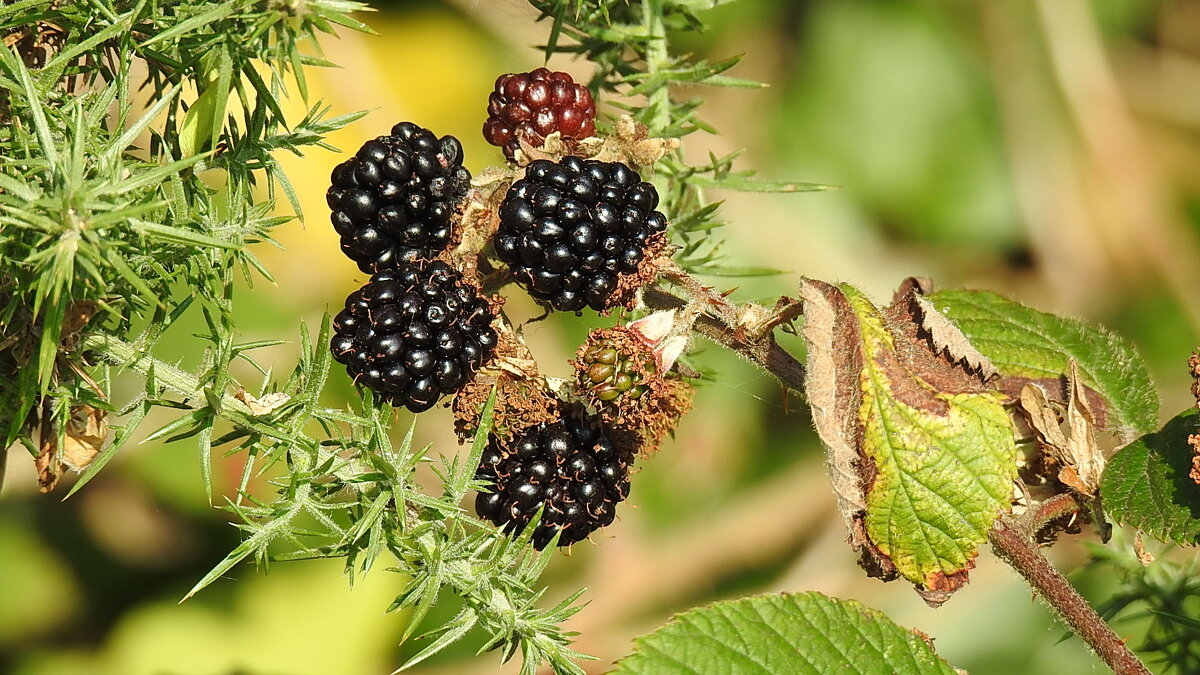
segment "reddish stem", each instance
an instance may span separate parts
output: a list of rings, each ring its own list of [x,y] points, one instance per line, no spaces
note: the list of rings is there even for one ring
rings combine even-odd
[[[1149,671],[1104,620],[1063,576],[1040,552],[1028,533],[1023,532],[1006,517],[1002,517],[994,525],[989,536],[993,549],[999,557],[1019,572],[1070,628],[1078,635],[1119,675],[1150,675]]]

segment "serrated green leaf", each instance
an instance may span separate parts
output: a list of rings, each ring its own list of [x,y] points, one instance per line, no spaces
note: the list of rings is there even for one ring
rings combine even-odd
[[[1060,376],[1068,373],[1068,361],[1077,361],[1083,382],[1105,400],[1109,415],[1108,428],[1115,428],[1124,442],[1158,429],[1159,399],[1144,361],[1127,341],[1108,330],[1076,320],[1041,312],[989,291],[953,289],[935,292],[927,298],[968,337],[971,343],[1005,375],[1039,378]]]
[[[1200,412],[1193,408],[1173,418],[1159,431],[1143,436],[1119,451],[1109,460],[1101,481],[1100,490],[1106,512],[1120,523],[1135,527],[1160,540],[1183,545],[1200,545],[1200,487],[1189,475],[1193,467],[1194,451],[1188,440],[1190,434],[1200,433]]]
[[[914,632],[898,626],[880,612],[867,608],[855,601],[830,598],[814,591],[800,594],[762,595],[740,600],[721,602],[680,614],[652,634],[635,640],[635,653],[619,661],[613,675],[693,675],[697,673],[737,673],[741,675],[823,675],[830,674],[953,675],[956,671],[934,651],[930,643]]]

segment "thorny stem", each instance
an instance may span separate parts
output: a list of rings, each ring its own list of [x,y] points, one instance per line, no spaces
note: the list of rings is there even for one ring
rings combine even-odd
[[[731,302],[725,295],[715,292],[713,288],[704,285],[672,261],[662,272],[663,277],[678,285],[686,291],[699,306],[702,311],[717,316],[729,329],[735,329],[738,325],[738,309],[735,303]]]
[[[776,343],[771,335],[754,341],[722,321],[708,314],[701,314],[695,324],[695,330],[707,338],[739,353],[776,377],[785,387],[803,393],[805,372],[804,365]],[[686,301],[658,287],[649,287],[644,292],[643,299],[649,308],[663,310],[683,308],[687,305]]]
[[[185,401],[206,401],[203,384],[193,375],[175,366],[149,356],[145,351],[134,344],[108,334],[90,333],[81,337],[79,349],[96,355],[113,365],[128,368],[144,376],[152,375],[159,384],[183,396]],[[220,392],[218,414],[236,424],[245,426],[252,421],[253,413],[245,403],[224,392]],[[355,478],[369,471],[356,460],[340,457],[331,473],[355,489],[361,489],[361,484]],[[318,461],[324,463],[333,453],[323,446],[318,446]]]
[[[1149,671],[1104,620],[1048,560],[1040,553],[1031,533],[1023,531],[1007,517],[1001,517],[989,532],[989,539],[996,554],[1023,576],[1070,628],[1078,635],[1119,675],[1149,675]]]

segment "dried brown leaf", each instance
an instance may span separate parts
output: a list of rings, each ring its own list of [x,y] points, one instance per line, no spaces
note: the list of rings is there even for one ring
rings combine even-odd
[[[805,321],[802,332],[809,346],[805,388],[817,431],[827,449],[827,467],[837,500],[838,508],[852,536],[852,544],[856,550],[866,545],[866,535],[855,524],[856,517],[866,510],[863,469],[857,445],[856,412],[861,395],[858,390],[857,379],[862,360],[857,325],[851,320],[852,312],[841,293],[831,285],[804,279],[800,289],[800,297],[804,304]]]

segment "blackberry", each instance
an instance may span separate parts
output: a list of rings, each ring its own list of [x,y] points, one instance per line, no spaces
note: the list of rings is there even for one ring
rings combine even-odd
[[[598,403],[612,403],[623,397],[631,401],[636,401],[643,397],[656,379],[660,379],[653,351],[647,346],[641,345],[614,328],[595,332],[581,349],[576,365],[578,382],[581,389]]]
[[[493,244],[498,258],[510,266],[516,280],[534,297],[561,311],[578,311],[587,306],[600,311],[617,305],[629,285],[621,280],[635,278],[651,251],[665,240],[666,217],[656,209],[659,199],[656,189],[624,163],[587,160],[569,156],[558,162],[539,160],[529,163],[524,178],[513,183],[499,210],[500,224]]]
[[[475,505],[478,514],[513,534],[522,532],[540,507],[544,506],[542,517],[531,539],[536,549],[543,549],[557,532],[561,532],[557,545],[565,546],[582,540],[595,530],[613,523],[617,506],[629,493],[629,468],[633,460],[632,453],[624,450],[613,432],[597,420],[573,410],[558,421],[531,427],[503,445],[493,437],[483,455],[475,478],[493,483],[493,492],[478,494]]]
[[[333,168],[327,202],[332,210],[331,221],[341,240],[341,248],[366,274],[393,268],[399,263],[434,257],[450,245],[453,232],[452,218],[457,206],[468,192],[471,175],[462,165],[462,146],[455,137],[447,135],[439,139],[430,131],[410,122],[401,122],[393,127],[390,134],[365,142],[354,157]]]
[[[501,147],[509,159],[513,158],[521,137],[533,145],[541,146],[547,136],[556,131],[565,139],[583,139],[595,135],[596,107],[590,92],[586,87],[575,83],[568,73],[552,72],[545,68],[538,68],[528,73],[515,73],[503,75],[496,80],[494,92],[489,95],[488,116],[483,128],[484,137],[489,143]]]
[[[669,370],[683,345],[654,330],[655,314],[625,326],[593,330],[578,350],[574,361],[576,390],[584,403],[596,411],[602,422],[620,431],[626,431],[637,437],[640,452],[646,455],[653,454],[678,424],[681,418],[691,407],[692,388],[690,384],[671,376]],[[653,340],[643,330],[655,333],[659,339]]]
[[[495,312],[492,304],[457,272],[442,261],[419,261],[393,270],[376,273],[368,283],[347,298],[345,308],[334,319],[335,334],[331,341],[333,357],[345,366],[356,383],[366,386],[398,406],[405,406],[415,413],[431,408],[443,395],[457,392],[470,381],[474,373],[494,352],[498,336],[491,324]]]

